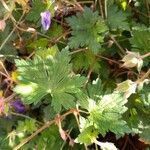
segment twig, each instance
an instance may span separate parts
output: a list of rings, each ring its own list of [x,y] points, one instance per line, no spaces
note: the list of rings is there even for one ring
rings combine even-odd
[[[5,9],[7,10],[7,15],[4,16],[4,20],[7,20],[10,16],[11,18],[12,14],[13,8],[10,9],[4,0],[0,0],[0,1]]]
[[[145,80],[150,74],[150,67],[148,70],[141,78],[136,81],[137,85],[138,84]]]
[[[26,138],[23,140],[22,141],[22,142],[12,149],[14,150],[18,150],[19,149],[32,139],[37,135],[47,128],[51,125],[55,123],[56,121],[56,119],[52,120],[47,122],[40,128],[30,136]],[[67,115],[74,113],[70,110],[64,114],[61,116],[60,115],[60,119],[62,119],[62,120],[67,116],[69,116]]]
[[[55,38],[54,43],[58,43],[56,42],[60,41],[61,38],[66,36],[72,32],[69,31],[67,31],[65,32],[56,39]]]
[[[23,140],[21,140],[23,141],[14,148],[12,149],[14,150],[18,150],[19,149],[33,138],[41,132],[47,128],[51,125],[55,123],[55,120],[54,120],[47,122],[47,123],[35,132],[30,136],[27,138]]]
[[[12,94],[6,98],[5,97],[5,102],[9,103],[16,95],[14,92],[13,94]]]
[[[60,149],[60,150],[64,150],[63,149],[66,143],[66,141],[64,141]],[[73,128],[71,128],[68,133],[68,136],[70,134]],[[71,140],[69,136],[67,137]]]
[[[132,7],[129,5],[132,10],[145,17],[148,18],[148,15],[145,14],[133,7]]]
[[[31,120],[35,120],[35,119],[32,118],[23,114],[12,112],[9,113],[12,114],[12,115],[21,117],[26,118]],[[37,123],[40,123],[38,124],[42,125],[42,122],[40,122],[36,120]]]
[[[84,10],[80,3],[75,0],[74,1],[75,3],[78,8],[82,11],[84,11]]]
[[[77,124],[79,130],[80,132],[80,124],[79,119],[76,112],[75,114],[74,112],[74,114]],[[88,150],[88,146],[87,148],[86,144],[84,144],[85,150]]]
[[[111,40],[113,40],[113,41],[119,49],[120,49],[121,53],[125,55],[125,51],[116,40],[114,37],[115,36],[110,35]]]
[[[114,63],[120,65],[120,63],[118,61],[114,60],[111,59],[100,55],[95,55],[98,57],[106,60]]]
[[[71,55],[75,54],[79,52],[85,51],[87,49],[85,48],[80,48],[82,49],[78,49],[69,53]]]
[[[4,70],[6,75],[7,75],[8,78],[10,78],[10,76],[2,62],[0,60],[0,64]]]
[[[128,137],[128,141],[134,149],[134,150],[138,150],[132,142],[128,136],[127,139]]]
[[[93,65],[95,64],[92,64],[89,70],[87,77],[87,79],[84,85],[84,87],[85,89],[88,82],[90,79],[91,74],[93,70]]]
[[[121,75],[126,74],[126,73],[129,74],[129,72],[133,73],[135,76],[138,76],[138,74],[134,72],[129,70],[130,71],[125,71],[117,74],[118,75],[114,74],[115,77],[117,77]]]
[[[1,55],[0,53],[0,58],[12,57],[13,58],[19,58],[19,56],[9,55]]]
[[[107,0],[104,0],[104,6],[105,16],[105,20],[107,17]]]
[[[76,5],[72,2],[68,0],[62,0],[62,2],[64,2],[70,5],[74,6]]]
[[[80,3],[75,0],[72,1],[74,2],[71,2],[67,0],[61,0],[71,5],[76,6],[80,9],[79,10],[83,11],[84,10],[82,6],[81,7]]]
[[[14,32],[16,28],[15,26],[13,29],[7,37],[2,43],[0,47],[0,52],[4,46],[7,42]],[[23,13],[19,20],[17,24],[18,26],[21,21],[24,15]]]
[[[36,53],[34,51],[26,58],[29,59]]]
[[[82,4],[87,4],[90,3],[88,4],[93,3],[95,2],[91,1],[87,1],[89,0],[85,1],[80,1],[77,3]]]
[[[5,77],[8,78],[8,76],[4,73],[0,71],[0,74]]]
[[[0,1],[4,7],[8,12],[12,12],[11,11],[7,5],[4,0],[0,0]]]
[[[70,52],[70,55],[83,51],[88,50],[88,48],[80,48],[82,49],[78,49],[72,52]],[[118,40],[118,42],[122,42],[128,39],[129,38],[125,38],[125,39]],[[100,45],[102,46],[108,44],[110,42],[105,42]]]
[[[146,0],[146,5],[148,13],[147,12],[148,16],[148,20],[150,26],[150,13],[149,2]]]
[[[147,53],[143,55],[141,55],[142,60],[143,59],[150,56],[150,52]]]
[[[95,142],[95,149],[98,150],[98,146]]]
[[[11,112],[9,113],[12,114],[12,115],[21,117],[34,120],[34,119],[30,117],[19,113]]]
[[[112,63],[119,65],[120,67],[121,63],[119,61],[113,60],[109,58],[99,55],[95,55],[100,58],[101,58],[110,62],[114,62]],[[138,75],[129,68],[123,67],[126,69],[133,72],[136,76]],[[121,74],[120,72],[119,76]],[[123,73],[124,73],[124,72],[123,71]]]
[[[98,0],[94,0],[93,3],[93,11],[97,10],[96,9],[97,4]],[[95,1],[95,2],[94,3],[94,1]]]
[[[46,38],[50,40],[50,42],[55,43],[55,41],[54,42],[55,39],[52,39],[48,36],[39,32],[38,33],[35,29],[35,32],[28,31],[28,29],[26,29],[19,27],[15,22],[14,24],[16,27],[18,29],[25,32],[32,33],[39,35]],[[63,37],[65,33],[65,37],[68,33],[66,35],[66,32],[64,33],[55,40],[57,40],[57,42],[61,43],[62,44],[66,44],[63,42],[59,40],[62,38],[62,35]],[[60,37],[61,37],[61,38],[60,39]]]
[[[122,149],[120,150],[125,150],[126,147],[128,142],[128,137],[129,136],[125,135],[125,141]]]
[[[88,114],[90,113],[83,110],[79,110],[79,112],[86,114],[90,115]]]
[[[54,18],[52,18],[53,22],[54,20],[55,22],[60,24],[64,26],[64,27],[68,27],[69,26],[65,23]]]
[[[103,9],[102,2],[103,1],[99,0],[99,3],[100,13],[103,19],[104,19],[104,14]]]

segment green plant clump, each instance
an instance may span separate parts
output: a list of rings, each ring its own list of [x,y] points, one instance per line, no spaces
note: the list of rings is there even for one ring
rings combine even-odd
[[[24,0],[1,0],[0,3],[0,135],[0,150],[31,150],[35,149],[42,150],[96,150],[100,149],[105,150],[130,149],[139,149],[136,145],[141,145],[142,149],[149,149],[150,139],[150,70],[149,64],[150,50],[149,42],[150,43],[150,0],[116,0],[104,1],[100,0],[86,1],[82,0],[46,1],[34,0],[35,1]],[[132,142],[136,136],[136,142]]]

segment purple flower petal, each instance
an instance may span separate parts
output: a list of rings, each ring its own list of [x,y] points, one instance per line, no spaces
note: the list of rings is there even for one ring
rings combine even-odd
[[[40,16],[41,14],[41,23],[44,30],[47,31],[49,29],[51,22],[51,13],[48,11],[44,11],[46,12],[41,12]]]
[[[21,113],[25,112],[25,107],[21,101],[19,100],[15,100],[17,101],[12,102],[12,106],[13,106],[16,112]]]

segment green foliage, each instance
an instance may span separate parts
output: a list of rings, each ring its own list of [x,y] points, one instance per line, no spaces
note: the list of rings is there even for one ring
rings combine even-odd
[[[150,86],[148,85],[147,85],[139,92],[137,93],[139,94],[134,95],[130,98],[128,103],[127,106],[129,109],[125,115],[126,120],[128,124],[134,133],[138,133],[140,135],[141,141],[142,139],[145,143],[149,143],[150,141],[149,135],[150,133],[150,125],[149,127],[150,121],[149,117],[150,113],[150,93],[149,95]]]
[[[72,36],[69,39],[69,43],[68,43],[71,48],[75,48],[76,49],[80,47],[87,47],[95,53],[98,53],[101,49],[101,44],[99,43],[102,43],[104,38],[104,33],[108,30],[106,25],[105,24],[104,20],[98,15],[98,12],[91,12],[93,11],[89,8],[85,7],[83,14],[79,13],[78,12],[76,16],[72,16],[68,18],[67,19],[68,24],[71,26],[72,32],[71,31]]]
[[[38,149],[42,149],[44,148],[46,150],[52,149],[59,150],[61,149],[59,148],[63,146],[63,141],[60,136],[59,133],[57,126],[51,126],[51,127],[47,129],[47,130],[42,133],[40,137],[36,139],[37,147]]]
[[[0,20],[4,18],[3,17],[6,12],[5,7],[4,9],[3,5],[0,5]]]
[[[37,124],[36,120],[32,119],[26,119],[24,120],[18,121],[16,127],[16,129],[11,132],[7,138],[9,141],[9,147],[11,147],[12,148],[15,144],[16,143],[19,141],[20,141],[26,136],[30,134],[31,134],[37,130]],[[23,147],[22,146],[21,150],[30,150],[30,147],[27,145]],[[33,145],[30,144],[31,148]]]
[[[141,53],[139,54],[144,54],[150,51],[149,43],[150,41],[149,36],[150,38],[150,28],[142,27],[134,27],[132,33],[132,38],[131,36],[130,42],[132,46],[132,51],[135,51]],[[148,59],[147,57],[144,62],[145,66],[146,64],[147,66],[150,61],[149,57]]]
[[[92,111],[90,111],[90,115],[88,118],[88,119],[91,123],[89,124],[93,123],[95,128],[99,130],[99,131],[103,136],[107,133],[105,132],[111,131],[115,133],[120,136],[130,131],[126,123],[122,118],[122,114],[128,109],[124,106],[127,102],[128,101],[119,94],[117,93],[113,93],[115,94],[111,94],[103,96],[101,100],[98,103],[94,104],[93,108],[88,108]]]
[[[81,134],[79,134],[78,139],[77,137],[76,142],[78,142],[82,144],[84,143],[88,145],[92,144],[95,139],[97,138],[98,134],[98,130],[97,130],[92,126],[90,126],[88,127],[81,132]]]
[[[28,134],[32,133],[37,130],[36,121],[35,120],[27,119],[24,121],[18,121],[18,125],[16,131],[19,132],[21,132],[19,131],[26,133],[24,134]]]
[[[107,142],[101,142],[99,137],[103,136],[103,141],[105,141],[107,133],[112,132],[117,136],[115,142],[118,146],[117,138],[129,134],[133,135],[138,134],[140,140],[146,143],[150,143],[150,94],[149,77],[150,71],[148,68],[150,52],[150,33],[148,11],[150,0],[135,0],[131,1],[127,0],[105,0],[106,4],[100,1],[86,4],[84,0],[78,2],[74,0],[62,1],[35,0],[31,1],[25,0],[17,0],[13,1],[7,0],[3,0],[0,4],[0,45],[1,43],[0,55],[3,59],[0,64],[0,148],[5,150],[14,149],[19,143],[23,144],[19,150],[31,150],[35,149],[44,150],[54,149],[59,150],[83,150],[84,146],[88,145],[88,149],[107,149],[112,150],[117,149],[114,144]],[[41,31],[40,14],[45,11],[50,11],[50,27],[47,32]],[[16,58],[13,64],[4,60],[7,56],[11,56],[12,60]],[[20,108],[24,108],[23,115],[20,111]],[[47,18],[43,18],[45,24],[47,24]],[[13,101],[19,102],[14,105]],[[7,107],[7,112],[3,109]],[[36,131],[40,132],[38,135]],[[25,141],[28,143],[21,143]]]
[[[73,69],[76,71],[83,70],[87,70],[92,66],[94,72],[98,73],[100,69],[100,65],[98,61],[97,61],[95,56],[92,51],[88,50],[87,50],[84,52],[78,53],[73,55],[72,57]]]
[[[15,39],[16,39],[16,35],[13,33],[10,37],[6,42],[6,43],[2,48],[0,51],[0,55],[1,54],[7,57],[8,58],[15,57],[17,54],[17,52],[15,48],[12,44]],[[3,32],[3,33],[0,34],[0,43],[2,44],[5,40],[11,31],[12,29],[12,24],[9,22],[8,21],[9,26],[7,26]]]
[[[44,107],[43,112],[44,116],[43,117],[44,120],[51,120],[55,117],[56,113],[54,111],[53,107],[49,104],[48,106]]]
[[[48,39],[44,38],[41,38],[35,41],[31,41],[33,42],[27,46],[29,52],[35,50],[33,49],[43,48],[43,50],[46,46],[47,48],[48,43]]]
[[[86,120],[84,118],[80,118],[82,119],[81,122],[82,127],[81,134],[78,135],[77,141],[81,143],[91,144],[97,137],[99,133],[105,136],[108,131],[112,131],[112,132],[116,133],[117,136],[121,136],[125,134],[123,133],[127,133],[131,131],[130,130],[126,122],[123,120],[122,115],[126,112],[127,108],[125,105],[127,102],[127,100],[122,96],[118,93],[112,93],[114,94],[105,95],[102,97],[99,96],[99,101],[97,102],[92,99],[89,99],[89,107],[88,109],[90,114]]]
[[[7,138],[8,134],[8,132],[11,132],[11,129],[14,124],[14,121],[13,120],[9,120],[5,118],[0,118],[0,135],[1,133],[0,140],[0,149],[4,149],[11,150],[11,149],[9,145],[9,139]]]
[[[54,22],[51,26],[48,32],[47,33],[47,34],[50,38],[55,39],[56,37],[56,39],[63,34],[63,30],[62,26]]]
[[[31,21],[35,23],[39,20],[40,16],[40,13],[46,9],[46,4],[45,4],[39,0],[35,0],[33,3],[32,9],[30,11],[26,17],[26,20]]]
[[[119,9],[118,8],[117,6],[113,5],[111,6],[109,6],[108,11],[107,23],[108,25],[111,30],[116,30],[118,29],[127,30],[131,29],[129,27],[129,23],[127,21],[128,14]]]
[[[45,59],[49,57],[57,55],[55,54],[59,52],[57,51],[59,51],[57,46],[55,45],[50,48],[38,47],[38,49],[36,51],[36,55],[40,56],[41,58]]]
[[[88,107],[89,115],[87,118],[87,119],[81,117],[80,123],[81,125],[81,133],[76,140],[78,141],[76,142],[90,144],[97,138],[98,134],[102,134],[104,137],[108,131],[112,131],[112,132],[116,133],[117,136],[121,136],[125,134],[123,133],[127,133],[131,131],[130,130],[127,124],[123,119],[123,114],[127,111],[127,107],[124,105],[127,103],[127,99],[125,99],[122,95],[118,93],[106,94],[103,97],[103,87],[101,82],[98,78],[96,81],[94,81],[92,85],[89,85],[88,90],[89,96],[88,100],[89,102]]]
[[[141,53],[142,54],[143,54],[150,51],[149,43],[150,41],[149,36],[150,38],[150,28],[142,27],[134,27],[132,33],[132,39],[131,37],[130,42],[132,45],[132,49],[133,51],[137,51]]]
[[[150,86],[148,85],[146,85],[139,93],[139,97],[136,99],[135,100],[137,104],[137,117],[136,115],[138,122],[138,126],[140,138],[146,143],[150,143],[150,136],[149,138],[150,132],[150,121],[149,117],[150,113],[150,95],[149,90],[150,92]]]
[[[49,56],[48,58],[44,59],[43,60],[41,56],[37,56],[32,60],[16,60],[16,64],[18,69],[19,75],[18,79],[19,81],[18,85],[15,87],[14,91],[18,94],[23,98],[24,102],[30,104],[39,102],[45,95],[50,94],[51,94],[52,99],[52,103],[51,103],[54,108],[55,111],[58,112],[61,110],[61,106],[62,106],[67,109],[74,107],[75,107],[75,98],[73,94],[80,92],[80,88],[83,84],[85,80],[85,78],[78,75],[75,75],[71,74],[71,64],[69,64],[70,60],[68,50],[65,49],[53,56]]]
[[[99,101],[102,95],[104,95],[104,92],[102,82],[98,77],[97,79],[92,82],[92,84],[88,84],[87,89],[88,96],[96,101]]]

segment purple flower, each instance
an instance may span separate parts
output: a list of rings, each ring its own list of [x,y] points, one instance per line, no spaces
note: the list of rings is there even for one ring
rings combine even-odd
[[[11,104],[14,108],[16,112],[21,113],[25,112],[25,107],[23,103],[19,100],[15,100],[17,101],[13,101]]]
[[[48,11],[44,11],[46,12],[41,12],[40,16],[41,14],[41,23],[44,30],[47,31],[49,29],[51,22],[51,13]]]

